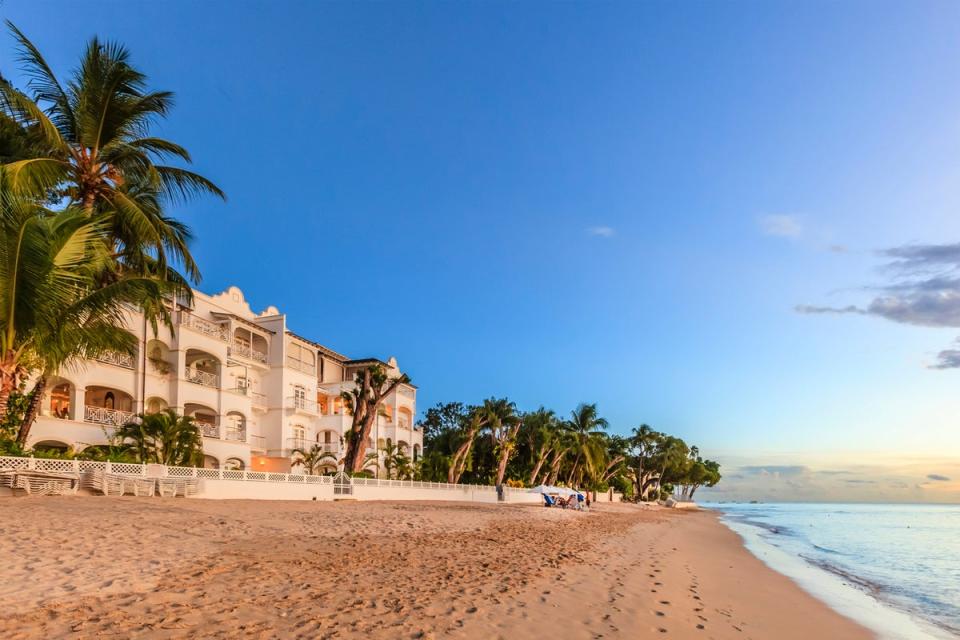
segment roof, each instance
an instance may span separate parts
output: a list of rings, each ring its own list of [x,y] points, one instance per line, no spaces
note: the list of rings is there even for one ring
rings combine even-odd
[[[377,358],[369,357],[370,358],[365,358],[346,361],[344,364],[349,367],[352,366],[359,366],[367,364],[378,364],[382,365],[386,367],[390,367],[391,365]]]
[[[348,357],[332,350],[322,345],[297,334],[287,329],[286,334],[302,341],[316,348],[326,355],[327,355],[342,362],[348,362]]]
[[[217,311],[210,311],[211,315],[215,317],[225,317],[235,319],[241,323],[258,329],[259,330],[267,332],[274,335],[276,332],[261,326],[247,319],[232,313]]]

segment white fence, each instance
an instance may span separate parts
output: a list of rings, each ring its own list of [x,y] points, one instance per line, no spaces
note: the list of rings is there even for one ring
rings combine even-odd
[[[0,469],[17,469],[85,474],[98,470],[108,473],[148,477],[187,477],[204,479],[197,498],[299,500],[332,500],[334,495],[334,477],[257,471],[176,467],[153,464],[124,463],[0,456]],[[473,485],[355,477],[350,480],[353,498],[360,500],[431,500],[497,502],[496,488],[489,485]],[[540,503],[540,495],[526,490],[504,487],[505,502],[515,503]]]

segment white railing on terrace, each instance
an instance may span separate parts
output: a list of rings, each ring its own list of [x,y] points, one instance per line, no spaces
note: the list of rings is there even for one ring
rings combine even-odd
[[[243,342],[235,339],[231,351],[231,355],[236,355],[266,364],[267,358],[267,354],[256,350]]]
[[[149,477],[192,477],[216,480],[234,480],[270,482],[333,484],[333,477],[240,470],[209,469],[192,467],[171,467],[154,464],[120,463],[89,461],[0,456],[0,469],[28,470],[81,473],[99,471],[110,473]],[[473,485],[403,480],[391,480],[353,477],[350,483],[355,486],[394,487],[469,491],[496,491],[493,485]],[[529,490],[504,487],[505,493],[527,493]]]
[[[314,376],[316,368],[314,364],[303,362],[289,356],[286,358],[286,366]]]
[[[249,437],[249,441],[251,448],[259,450],[265,450],[265,437],[260,435],[255,435],[251,434]]]
[[[246,442],[246,431],[243,429],[232,429],[228,428],[225,433],[224,439],[232,441]]]
[[[219,427],[215,424],[204,422],[199,422],[198,420],[197,424],[199,425],[204,437],[219,438],[220,436]]]
[[[180,326],[185,326],[200,333],[224,342],[228,342],[228,331],[226,326],[202,318],[182,309],[179,313],[179,322]]]
[[[297,449],[306,452],[312,451],[313,447],[317,447],[319,451],[330,453],[339,453],[340,448],[338,443],[324,443],[312,441],[307,439],[293,438],[287,438],[287,450],[291,450]]]
[[[134,357],[128,354],[125,354],[111,351],[102,354],[95,359],[99,362],[129,369],[134,369],[135,367]]]
[[[127,423],[133,418],[135,414],[131,412],[95,406],[86,405],[84,413],[84,421],[98,424],[114,426],[122,426]]]
[[[288,408],[296,409],[313,414],[318,414],[318,406],[316,401],[302,396],[293,396],[287,398],[287,404]]]
[[[189,382],[201,385],[215,388],[219,388],[219,376],[214,373],[188,368],[185,369],[185,379]]]

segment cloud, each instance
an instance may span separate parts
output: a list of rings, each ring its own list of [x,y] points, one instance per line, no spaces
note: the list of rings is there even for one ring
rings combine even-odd
[[[887,260],[882,272],[890,274],[890,282],[884,285],[867,287],[866,290],[875,292],[874,297],[864,306],[851,305],[839,306],[796,305],[795,310],[800,313],[815,314],[857,314],[874,316],[902,324],[939,328],[960,328],[960,243],[937,245],[904,245],[879,251],[878,255]],[[936,362],[928,367],[932,369],[960,369],[960,349],[946,349],[938,353]]]
[[[801,465],[752,465],[739,467],[743,473],[755,475],[778,475],[782,477],[803,475],[808,472],[808,467]]]
[[[615,235],[615,229],[609,226],[596,226],[587,228],[587,232],[590,236],[607,238],[611,237]]]
[[[946,482],[950,481],[950,478],[946,476],[938,474],[929,474],[925,477],[930,480],[937,481]]]
[[[803,228],[800,222],[795,216],[782,214],[772,214],[759,217],[757,221],[762,231],[765,235],[790,238],[799,238],[803,233]]]

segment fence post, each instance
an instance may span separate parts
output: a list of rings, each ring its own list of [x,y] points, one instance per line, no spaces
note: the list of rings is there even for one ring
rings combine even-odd
[[[105,473],[112,473],[112,467],[111,462],[107,459],[105,469]]]

